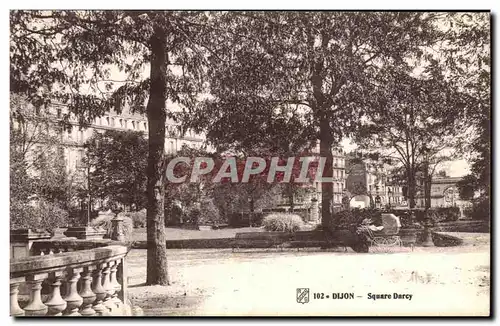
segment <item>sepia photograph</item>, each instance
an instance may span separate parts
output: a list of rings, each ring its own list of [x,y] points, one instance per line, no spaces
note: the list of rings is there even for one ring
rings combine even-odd
[[[492,105],[491,54],[492,12],[485,10],[347,10],[9,10],[9,195],[10,315],[17,321],[25,317],[357,317],[492,317],[491,286],[491,181]]]

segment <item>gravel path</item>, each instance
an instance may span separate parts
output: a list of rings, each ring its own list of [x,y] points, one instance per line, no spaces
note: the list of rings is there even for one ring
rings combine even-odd
[[[458,247],[436,248],[415,248],[414,253],[404,248],[385,253],[379,252],[364,254],[358,254],[341,249],[330,251],[286,251],[282,252],[255,250],[234,253],[229,250],[169,250],[169,268],[172,286],[143,286],[145,279],[146,250],[132,250],[128,257],[129,271],[130,296],[134,304],[143,308],[145,315],[331,315],[487,315],[489,311],[490,272],[489,263],[489,244],[480,243]],[[296,288],[310,288],[310,302],[302,305],[296,302]],[[412,299],[368,299],[369,294],[389,294],[393,297],[395,293],[412,295]],[[351,300],[331,300],[332,293],[354,293],[355,298]],[[313,299],[313,292],[329,295],[331,299]]]

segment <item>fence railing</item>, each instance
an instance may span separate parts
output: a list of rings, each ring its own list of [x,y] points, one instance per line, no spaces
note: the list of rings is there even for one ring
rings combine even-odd
[[[110,245],[103,247],[65,252],[74,248],[60,244],[52,248],[45,246],[38,251],[36,256],[32,256],[11,260],[10,267],[10,312],[12,316],[93,316],[130,315],[130,308],[128,304],[127,293],[126,257],[128,250],[127,246],[117,245]]]

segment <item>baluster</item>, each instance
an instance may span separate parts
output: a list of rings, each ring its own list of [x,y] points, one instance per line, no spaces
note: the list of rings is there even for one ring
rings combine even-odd
[[[106,308],[110,311],[114,308],[114,304],[111,300],[112,296],[114,292],[114,288],[112,284],[111,283],[111,269],[115,262],[108,262],[102,273],[103,273],[103,287],[106,293],[106,297],[104,299],[103,303]]]
[[[84,316],[92,316],[96,314],[96,311],[92,307],[93,302],[96,300],[96,294],[93,293],[91,289],[92,277],[92,271],[96,269],[94,266],[89,266],[84,268],[82,279],[82,283],[81,288],[80,295],[83,299],[82,307],[80,313]]]
[[[50,280],[50,285],[52,288],[50,299],[44,304],[48,307],[48,315],[53,316],[61,316],[63,311],[66,309],[67,305],[66,301],[61,297],[60,287],[64,278],[64,271],[59,271],[51,273],[49,280]]]
[[[27,282],[30,286],[30,297],[28,305],[24,309],[26,316],[44,316],[47,312],[48,308],[42,301],[41,296],[42,282],[48,277],[48,273],[42,273],[44,274],[31,275],[27,277]]]
[[[119,291],[118,296],[118,297],[124,305],[128,305],[128,276],[127,271],[126,260],[124,256],[120,261],[120,264],[118,265],[117,276],[118,282],[120,283],[121,291]]]
[[[108,309],[103,305],[103,301],[107,295],[102,285],[103,279],[103,270],[106,266],[106,264],[99,264],[94,272],[94,279],[92,283],[92,290],[96,296],[96,300],[94,304],[93,308],[99,316],[103,316],[108,314]]]
[[[80,274],[83,270],[83,268],[69,268],[70,273],[69,278],[67,281],[67,294],[64,299],[67,303],[67,307],[63,315],[70,316],[79,316],[81,315],[78,311],[83,302],[83,298],[78,294],[77,287],[78,280],[80,279]]]
[[[121,289],[121,285],[120,284],[117,280],[117,273],[118,267],[121,261],[122,260],[117,260],[111,268],[111,275],[110,273],[111,279],[111,284],[115,290],[113,291],[111,301],[117,306],[115,307],[119,308],[123,305],[121,301],[118,297],[118,294]]]
[[[22,316],[25,314],[24,310],[20,307],[18,301],[19,285],[25,281],[25,277],[18,277],[20,278],[16,278],[10,279],[10,315],[13,316]]]

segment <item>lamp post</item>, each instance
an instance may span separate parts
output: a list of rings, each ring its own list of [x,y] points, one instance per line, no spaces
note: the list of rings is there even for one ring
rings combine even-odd
[[[391,207],[391,197],[393,192],[392,192],[391,188],[388,188],[388,199],[389,207]]]

